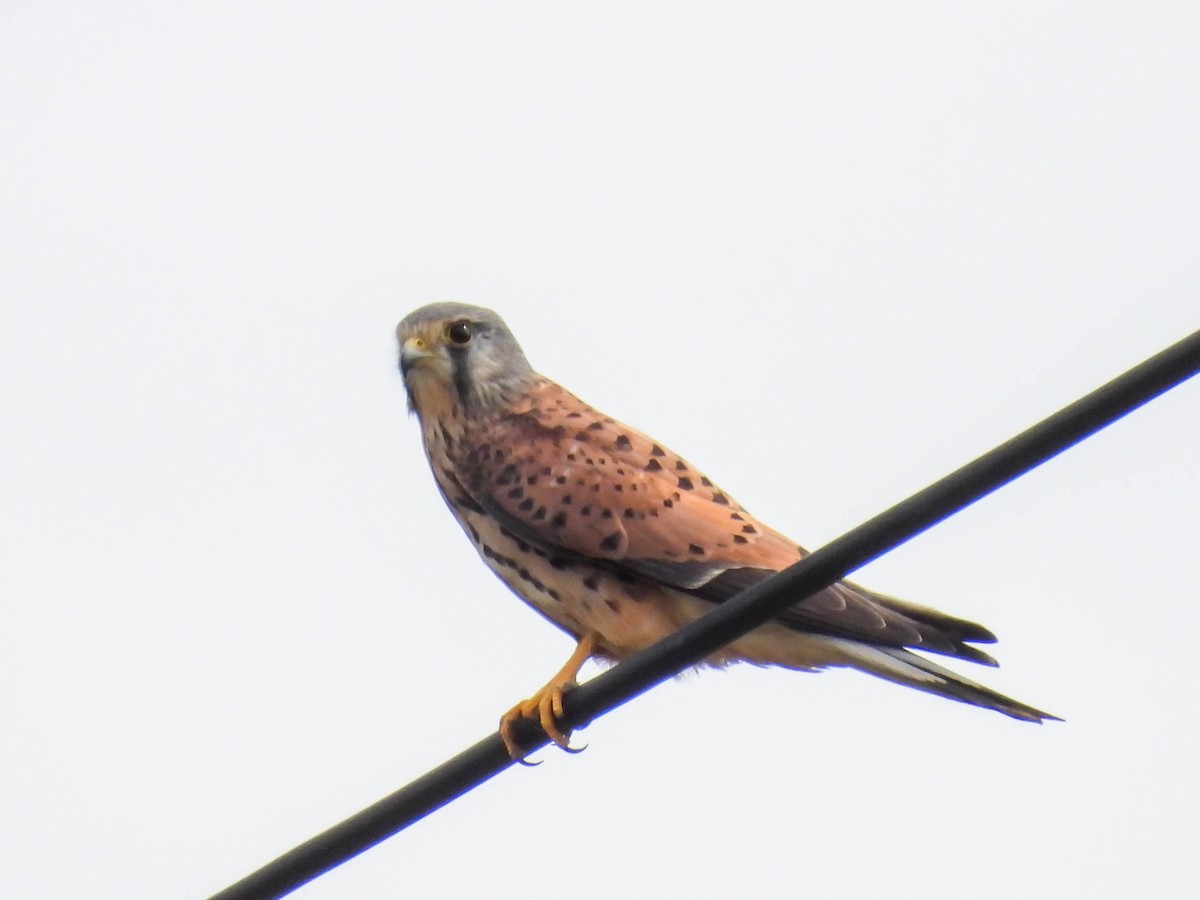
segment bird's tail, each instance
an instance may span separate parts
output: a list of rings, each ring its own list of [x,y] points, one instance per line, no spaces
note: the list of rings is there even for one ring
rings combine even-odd
[[[1040,723],[1047,720],[1063,721],[1059,718],[1010,698],[907,650],[866,644],[856,641],[832,638],[848,659],[846,664],[881,678],[951,699],[1000,712],[1016,719]]]

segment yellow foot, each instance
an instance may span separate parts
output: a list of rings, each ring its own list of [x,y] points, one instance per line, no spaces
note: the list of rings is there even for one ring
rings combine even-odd
[[[525,756],[518,746],[512,731],[517,722],[526,718],[533,719],[539,723],[543,731],[561,748],[569,750],[569,732],[565,732],[557,725],[563,714],[563,696],[576,685],[576,678],[582,665],[591,655],[597,643],[597,635],[589,632],[580,639],[576,648],[564,666],[547,684],[528,699],[517,704],[500,718],[499,734],[513,760],[521,760]]]
[[[575,681],[558,684],[548,684],[529,698],[517,704],[501,717],[499,731],[510,756],[514,759],[521,759],[525,755],[518,746],[512,730],[519,720],[527,718],[533,719],[539,723],[545,733],[559,746],[564,749],[569,749],[569,733],[559,728],[557,720],[563,715],[563,695],[575,685]]]

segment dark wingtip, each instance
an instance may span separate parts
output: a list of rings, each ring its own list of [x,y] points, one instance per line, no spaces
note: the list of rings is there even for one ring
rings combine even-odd
[[[964,620],[959,620],[961,623],[959,636],[961,640],[976,643],[992,644],[997,643],[998,639],[994,633],[985,627],[976,623]]]
[[[989,654],[975,647],[964,644],[958,644],[955,649],[952,655],[958,658],[991,667],[999,667],[998,661]]]

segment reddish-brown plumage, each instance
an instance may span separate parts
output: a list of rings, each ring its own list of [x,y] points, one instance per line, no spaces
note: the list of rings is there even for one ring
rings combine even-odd
[[[570,663],[547,687],[506,715],[504,733],[514,717],[536,715],[555,740],[566,741],[553,725],[564,687],[587,655],[619,659],[656,641],[725,599],[801,559],[802,548],[755,518],[700,471],[652,438],[598,411],[532,369],[502,320],[489,310],[457,304],[436,304],[416,311],[400,323],[401,363],[411,408],[420,418],[426,452],[441,493],[488,566],[526,602],[581,641]],[[1035,721],[1052,717],[970,681],[904,649],[915,648],[990,664],[995,661],[970,643],[995,641],[990,632],[971,622],[842,583],[796,603],[772,624],[750,633],[713,658],[714,663],[740,659],[801,669],[849,666],[913,687]]]
[[[584,556],[616,561],[630,559],[685,563],[711,573],[742,566],[781,569],[801,558],[797,546],[758,521],[696,469],[645,435],[596,411],[553,382],[539,378],[528,395],[529,410],[487,418],[470,431],[475,447],[462,461],[472,495],[487,497],[495,508],[561,547]],[[510,448],[499,459],[493,448]]]

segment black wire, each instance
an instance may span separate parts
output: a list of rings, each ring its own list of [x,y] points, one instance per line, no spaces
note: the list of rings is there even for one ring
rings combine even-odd
[[[566,699],[563,723],[567,728],[580,727],[703,659],[803,598],[818,591],[1090,435],[1200,371],[1200,334],[1199,330],[1050,417],[804,558],[792,567],[715,608],[707,615],[570,692]],[[513,764],[498,735],[494,733],[417,780],[285,854],[210,899],[215,900],[265,900],[280,897],[415,822]],[[536,724],[524,719],[517,730],[518,742],[529,751],[549,742]]]

